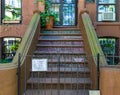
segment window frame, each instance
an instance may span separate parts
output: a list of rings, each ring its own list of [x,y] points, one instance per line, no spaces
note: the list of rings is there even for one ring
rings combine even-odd
[[[2,38],[2,57],[4,59],[8,57],[6,55],[9,55],[9,57],[13,57],[14,56],[14,52],[13,52],[10,49],[8,49],[9,51],[8,52],[5,52],[5,47],[7,46],[8,47],[10,48],[12,45],[15,45],[18,41],[17,39],[19,39],[19,44],[21,42],[22,38],[19,37],[4,37]],[[12,41],[12,44],[10,44],[8,43],[9,41],[7,41],[7,44],[5,44],[5,40],[3,40],[8,38],[8,39],[14,39],[14,40],[9,40]],[[10,56],[11,55],[11,56]],[[12,55],[13,55],[13,56]]]
[[[110,40],[110,39],[112,40],[113,39],[115,40],[115,48],[114,48],[115,53],[114,54],[110,54],[110,53],[107,54],[107,53],[104,53],[105,56],[109,65],[115,65],[119,63],[118,53],[119,54],[119,39],[115,37],[99,37],[99,39],[107,39],[107,40]],[[103,51],[104,52],[103,48],[102,48],[102,46],[101,47]],[[99,43],[100,43],[100,40],[99,40]],[[114,62],[112,63],[112,62]],[[101,44],[100,45],[101,45]],[[112,61],[111,61],[112,60]]]
[[[5,16],[5,0],[1,0],[1,24],[21,24],[22,22],[22,4],[22,0],[21,1],[20,5],[21,7],[20,14],[21,12],[20,16],[21,15],[20,19],[18,20],[4,20]]]
[[[85,0],[86,3],[94,3],[96,1],[94,0]]]
[[[117,10],[118,12],[117,7],[118,0],[115,0],[115,3],[114,4],[112,3],[103,3],[99,4],[99,0],[97,0],[97,12],[96,12],[97,14],[96,18],[97,22],[117,22],[118,20],[118,15]],[[99,21],[98,17],[99,13],[98,11],[100,11],[98,9],[99,5],[114,5],[115,6],[115,13],[114,11],[115,15],[115,20],[114,21],[108,20],[104,21],[104,20]],[[102,13],[102,12],[101,11],[101,13]]]

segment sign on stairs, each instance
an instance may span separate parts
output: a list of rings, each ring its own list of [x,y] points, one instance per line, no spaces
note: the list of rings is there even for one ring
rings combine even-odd
[[[47,66],[48,68],[47,63],[47,59],[32,59],[32,71],[47,71]]]
[[[100,95],[100,91],[98,90],[89,90],[89,95]]]

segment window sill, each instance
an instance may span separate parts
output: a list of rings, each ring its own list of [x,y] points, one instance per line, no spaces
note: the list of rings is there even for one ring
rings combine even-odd
[[[8,24],[6,23],[11,24],[19,24],[20,22],[20,20],[13,20],[7,21],[9,20],[3,20],[2,23]]]

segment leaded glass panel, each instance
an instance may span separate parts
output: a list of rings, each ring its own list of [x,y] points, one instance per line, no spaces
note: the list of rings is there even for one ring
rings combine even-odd
[[[76,5],[73,4],[64,4],[63,7],[63,25],[74,25],[75,23],[75,10],[74,6]]]

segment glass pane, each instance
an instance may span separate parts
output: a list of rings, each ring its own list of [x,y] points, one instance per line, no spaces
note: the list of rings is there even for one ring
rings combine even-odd
[[[7,20],[21,20],[21,0],[5,0],[5,15],[4,19]]]
[[[115,4],[115,0],[99,0],[99,4]]]
[[[60,19],[60,11],[59,13],[60,9],[60,4],[52,4],[51,7],[51,11],[55,12],[57,15],[55,25],[59,25]]]
[[[99,39],[100,43],[100,44],[102,48],[104,53],[107,54],[115,54],[115,45],[116,41],[115,43],[116,40],[111,38],[112,39],[105,38],[101,38]]]
[[[76,1],[74,0],[63,0],[64,3],[74,3]]]
[[[115,12],[115,5],[99,5],[98,8],[98,12]]]
[[[4,38],[3,40],[5,44],[4,45],[3,47],[5,48],[3,48],[4,58],[12,57],[14,54],[12,53],[16,51],[21,40],[21,38]]]
[[[75,4],[64,4],[63,7],[63,25],[75,25],[75,6],[74,8]]]
[[[52,3],[60,3],[60,0],[51,0]]]
[[[93,3],[95,1],[93,0],[86,0],[87,3]]]

